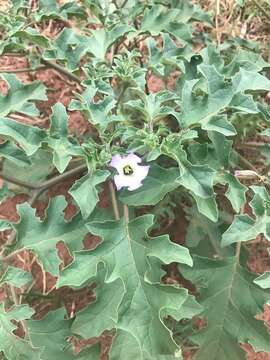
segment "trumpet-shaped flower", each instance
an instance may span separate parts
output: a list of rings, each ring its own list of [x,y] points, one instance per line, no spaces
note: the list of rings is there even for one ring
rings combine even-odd
[[[142,180],[144,180],[147,175],[149,170],[149,166],[137,165],[142,162],[142,159],[136,155],[132,153],[125,156],[114,155],[109,165],[117,170],[118,174],[114,175],[114,180],[117,190],[119,190],[123,187],[128,187],[128,191],[132,191],[142,186]]]

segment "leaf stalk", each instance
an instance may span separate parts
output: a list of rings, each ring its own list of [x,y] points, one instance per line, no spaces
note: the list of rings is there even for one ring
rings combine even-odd
[[[2,172],[0,172],[0,178],[8,182],[33,190],[40,190],[44,191],[60,182],[65,180],[73,176],[86,170],[87,170],[87,166],[85,165],[81,165],[68,171],[60,175],[46,181],[42,182],[38,184],[32,184],[28,182],[18,179],[12,177],[8,175],[6,175]]]
[[[117,200],[113,183],[111,182],[113,181],[109,181],[109,187],[111,198],[112,205],[114,214],[116,220],[119,220],[120,218],[120,216],[118,207]]]

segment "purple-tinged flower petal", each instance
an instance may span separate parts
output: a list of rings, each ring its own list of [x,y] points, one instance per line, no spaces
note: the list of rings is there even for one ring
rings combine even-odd
[[[122,157],[119,155],[114,155],[112,158],[111,163],[110,161],[109,166],[113,167],[120,173],[122,169],[123,161]]]
[[[133,153],[129,153],[126,157],[125,155],[125,159],[127,162],[131,162],[133,164],[137,164],[142,162],[142,159],[135,154]]]
[[[141,182],[141,178],[139,178],[135,176],[128,179],[128,183],[126,180],[126,185],[124,186],[128,186],[128,190],[131,191],[135,190],[142,186],[143,184]]]
[[[119,190],[123,187],[126,186],[122,184],[125,184],[125,176],[123,175],[115,175],[114,178],[114,180],[117,190]]]
[[[148,174],[150,166],[137,166],[136,169],[136,177],[141,179],[142,181]]]
[[[131,181],[129,187],[128,185],[128,190],[131,191],[135,190],[142,186],[143,184],[137,180],[135,181]]]

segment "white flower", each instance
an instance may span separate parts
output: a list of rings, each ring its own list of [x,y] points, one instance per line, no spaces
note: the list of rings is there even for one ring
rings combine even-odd
[[[117,190],[119,190],[123,187],[128,187],[128,190],[132,191],[138,188],[143,185],[142,181],[147,175],[149,170],[149,166],[142,166],[137,164],[142,163],[142,159],[136,155],[132,153],[125,156],[114,155],[109,165],[115,168],[119,173],[114,176],[114,180]]]

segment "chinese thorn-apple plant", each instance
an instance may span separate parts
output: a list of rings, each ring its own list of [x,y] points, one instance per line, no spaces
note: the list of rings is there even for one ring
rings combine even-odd
[[[211,39],[212,17],[187,0],[114,1],[88,0],[66,2],[13,0],[8,11],[0,13],[0,55],[25,56],[29,65],[29,72],[53,69],[49,74],[54,78],[57,72],[73,90],[73,97],[67,107],[58,102],[45,112],[41,106],[53,90],[40,81],[22,82],[16,72],[1,73],[1,78],[8,90],[0,95],[0,126],[3,187],[0,194],[2,200],[22,189],[29,194],[29,201],[17,206],[19,222],[1,221],[1,230],[10,235],[1,250],[2,275],[1,282],[9,296],[0,309],[0,354],[3,359],[47,360],[100,359],[103,337],[110,343],[107,355],[109,360],[164,360],[182,358],[182,349],[193,347],[195,360],[245,360],[245,353],[240,344],[249,343],[255,351],[270,351],[270,337],[264,323],[256,318],[270,298],[270,276],[251,273],[247,266],[248,246],[240,244],[256,239],[259,234],[270,241],[270,210],[269,179],[240,154],[238,131],[252,120],[261,135],[269,136],[270,112],[261,95],[270,90],[270,82],[266,76],[267,64],[260,54],[258,45],[243,39],[227,39],[218,47]],[[84,289],[92,286],[93,299],[69,313],[62,298],[47,314],[40,315],[31,304],[31,294],[49,305],[52,295],[47,292],[33,293],[34,272],[20,267],[14,259],[28,252],[35,256],[45,275],[49,272],[56,280],[56,289]],[[57,184],[75,178],[67,193],[78,212],[68,221],[63,214],[67,204],[64,195],[51,198],[41,220],[33,206],[38,198],[46,202],[47,190]],[[68,130],[68,119],[77,110],[91,125],[88,133],[76,136]],[[48,128],[26,125],[24,119],[46,118],[48,114],[50,124]],[[67,248],[72,260],[65,265],[57,247],[60,242]],[[83,242],[88,233],[98,238],[99,242],[87,250]],[[111,207],[100,208],[100,192],[111,198]],[[185,241],[171,229],[186,226]],[[43,30],[58,24],[58,31],[48,38]],[[209,33],[199,34],[194,23],[201,22]],[[162,83],[162,90],[153,92],[154,79]],[[95,339],[78,349],[74,344],[86,339]],[[197,327],[194,317],[204,319],[203,329]],[[190,289],[185,288],[181,276],[193,283]],[[201,51],[193,51],[194,41],[201,44]],[[172,266],[176,275],[173,279],[170,273]],[[23,333],[15,333],[18,324]],[[266,143],[263,154],[268,159]],[[247,177],[251,186],[243,185]]]

